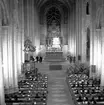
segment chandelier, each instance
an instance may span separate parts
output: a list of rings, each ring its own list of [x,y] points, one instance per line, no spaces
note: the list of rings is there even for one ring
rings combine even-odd
[[[31,41],[28,39],[27,39],[24,44],[24,50],[23,50],[25,53],[34,52],[36,51],[36,46],[33,46]]]

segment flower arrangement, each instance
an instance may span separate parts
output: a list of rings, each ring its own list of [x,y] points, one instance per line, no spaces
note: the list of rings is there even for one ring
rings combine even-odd
[[[28,53],[31,52],[35,52],[36,50],[36,46],[33,46],[31,41],[28,39],[27,39],[24,44],[24,52]]]
[[[70,74],[86,74],[88,77],[89,75],[90,68],[87,64],[83,63],[74,63],[73,65],[69,65],[71,66],[67,69],[67,73]]]

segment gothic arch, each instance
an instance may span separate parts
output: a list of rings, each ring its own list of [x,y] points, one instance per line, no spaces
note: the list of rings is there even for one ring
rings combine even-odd
[[[53,7],[57,8],[60,12],[62,15],[64,13],[62,9],[61,10],[60,6],[56,5],[50,5],[45,8],[45,12],[44,15],[46,15],[49,9]]]
[[[53,7],[48,10],[46,15],[47,23],[50,23],[53,19],[57,21],[57,23],[61,24],[61,14],[58,8],[53,6]]]
[[[95,23],[96,29],[101,29],[101,27],[102,27],[104,23],[104,21],[103,17],[104,19],[103,14],[103,7],[99,7],[101,8],[98,8],[96,15],[96,22]]]
[[[9,17],[8,8],[7,1],[3,0],[0,0],[1,11],[0,11],[2,15],[1,19],[2,17],[2,26],[7,26],[9,23]]]
[[[55,5],[51,6],[53,5],[51,5],[46,8],[45,9],[44,17],[46,18],[46,15],[50,8],[54,7],[58,9],[61,15],[61,23],[64,23],[64,19],[65,13],[62,8],[59,7],[61,6]]]
[[[58,8],[58,9],[60,12],[61,15],[62,13],[61,17],[63,20],[68,16],[66,16],[68,13],[68,8],[65,6],[66,5],[62,3],[64,2],[58,1],[56,2],[52,3],[54,4],[48,3],[46,2],[43,6],[41,6],[40,10],[39,8],[40,18],[40,23],[42,23],[42,25],[45,21],[45,17],[49,9],[53,7]],[[46,4],[47,3],[47,6]],[[42,18],[41,19],[41,17],[42,17]],[[43,23],[43,21],[44,21],[44,22]]]

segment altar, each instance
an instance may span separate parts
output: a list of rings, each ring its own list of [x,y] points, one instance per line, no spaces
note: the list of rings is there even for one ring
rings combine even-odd
[[[51,52],[57,52],[58,50],[58,52],[61,51],[62,51],[62,47],[61,40],[63,40],[59,37],[49,37],[51,38],[47,38],[48,42],[48,44],[46,46],[46,51]]]
[[[55,23],[57,23],[54,19],[51,24],[48,26],[46,40],[46,53],[45,60],[48,61],[62,61],[66,59],[63,57],[62,46],[63,48],[63,39],[61,35],[61,32],[60,25]]]

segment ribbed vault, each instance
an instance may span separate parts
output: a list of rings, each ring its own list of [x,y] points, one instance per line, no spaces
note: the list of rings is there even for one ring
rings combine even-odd
[[[37,6],[40,7],[46,3],[46,1],[49,5],[50,4],[58,2],[59,4],[60,6],[60,4],[63,5],[63,4],[68,7],[71,7],[72,5],[75,1],[76,0],[36,0]]]
[[[39,15],[40,19],[40,23],[43,23],[44,19],[43,17],[46,16],[46,15],[50,8],[54,7],[58,9],[61,15],[64,16],[63,19],[63,20],[68,18],[68,12],[72,7],[75,2],[75,0],[36,0],[36,3],[38,10],[40,17]]]

